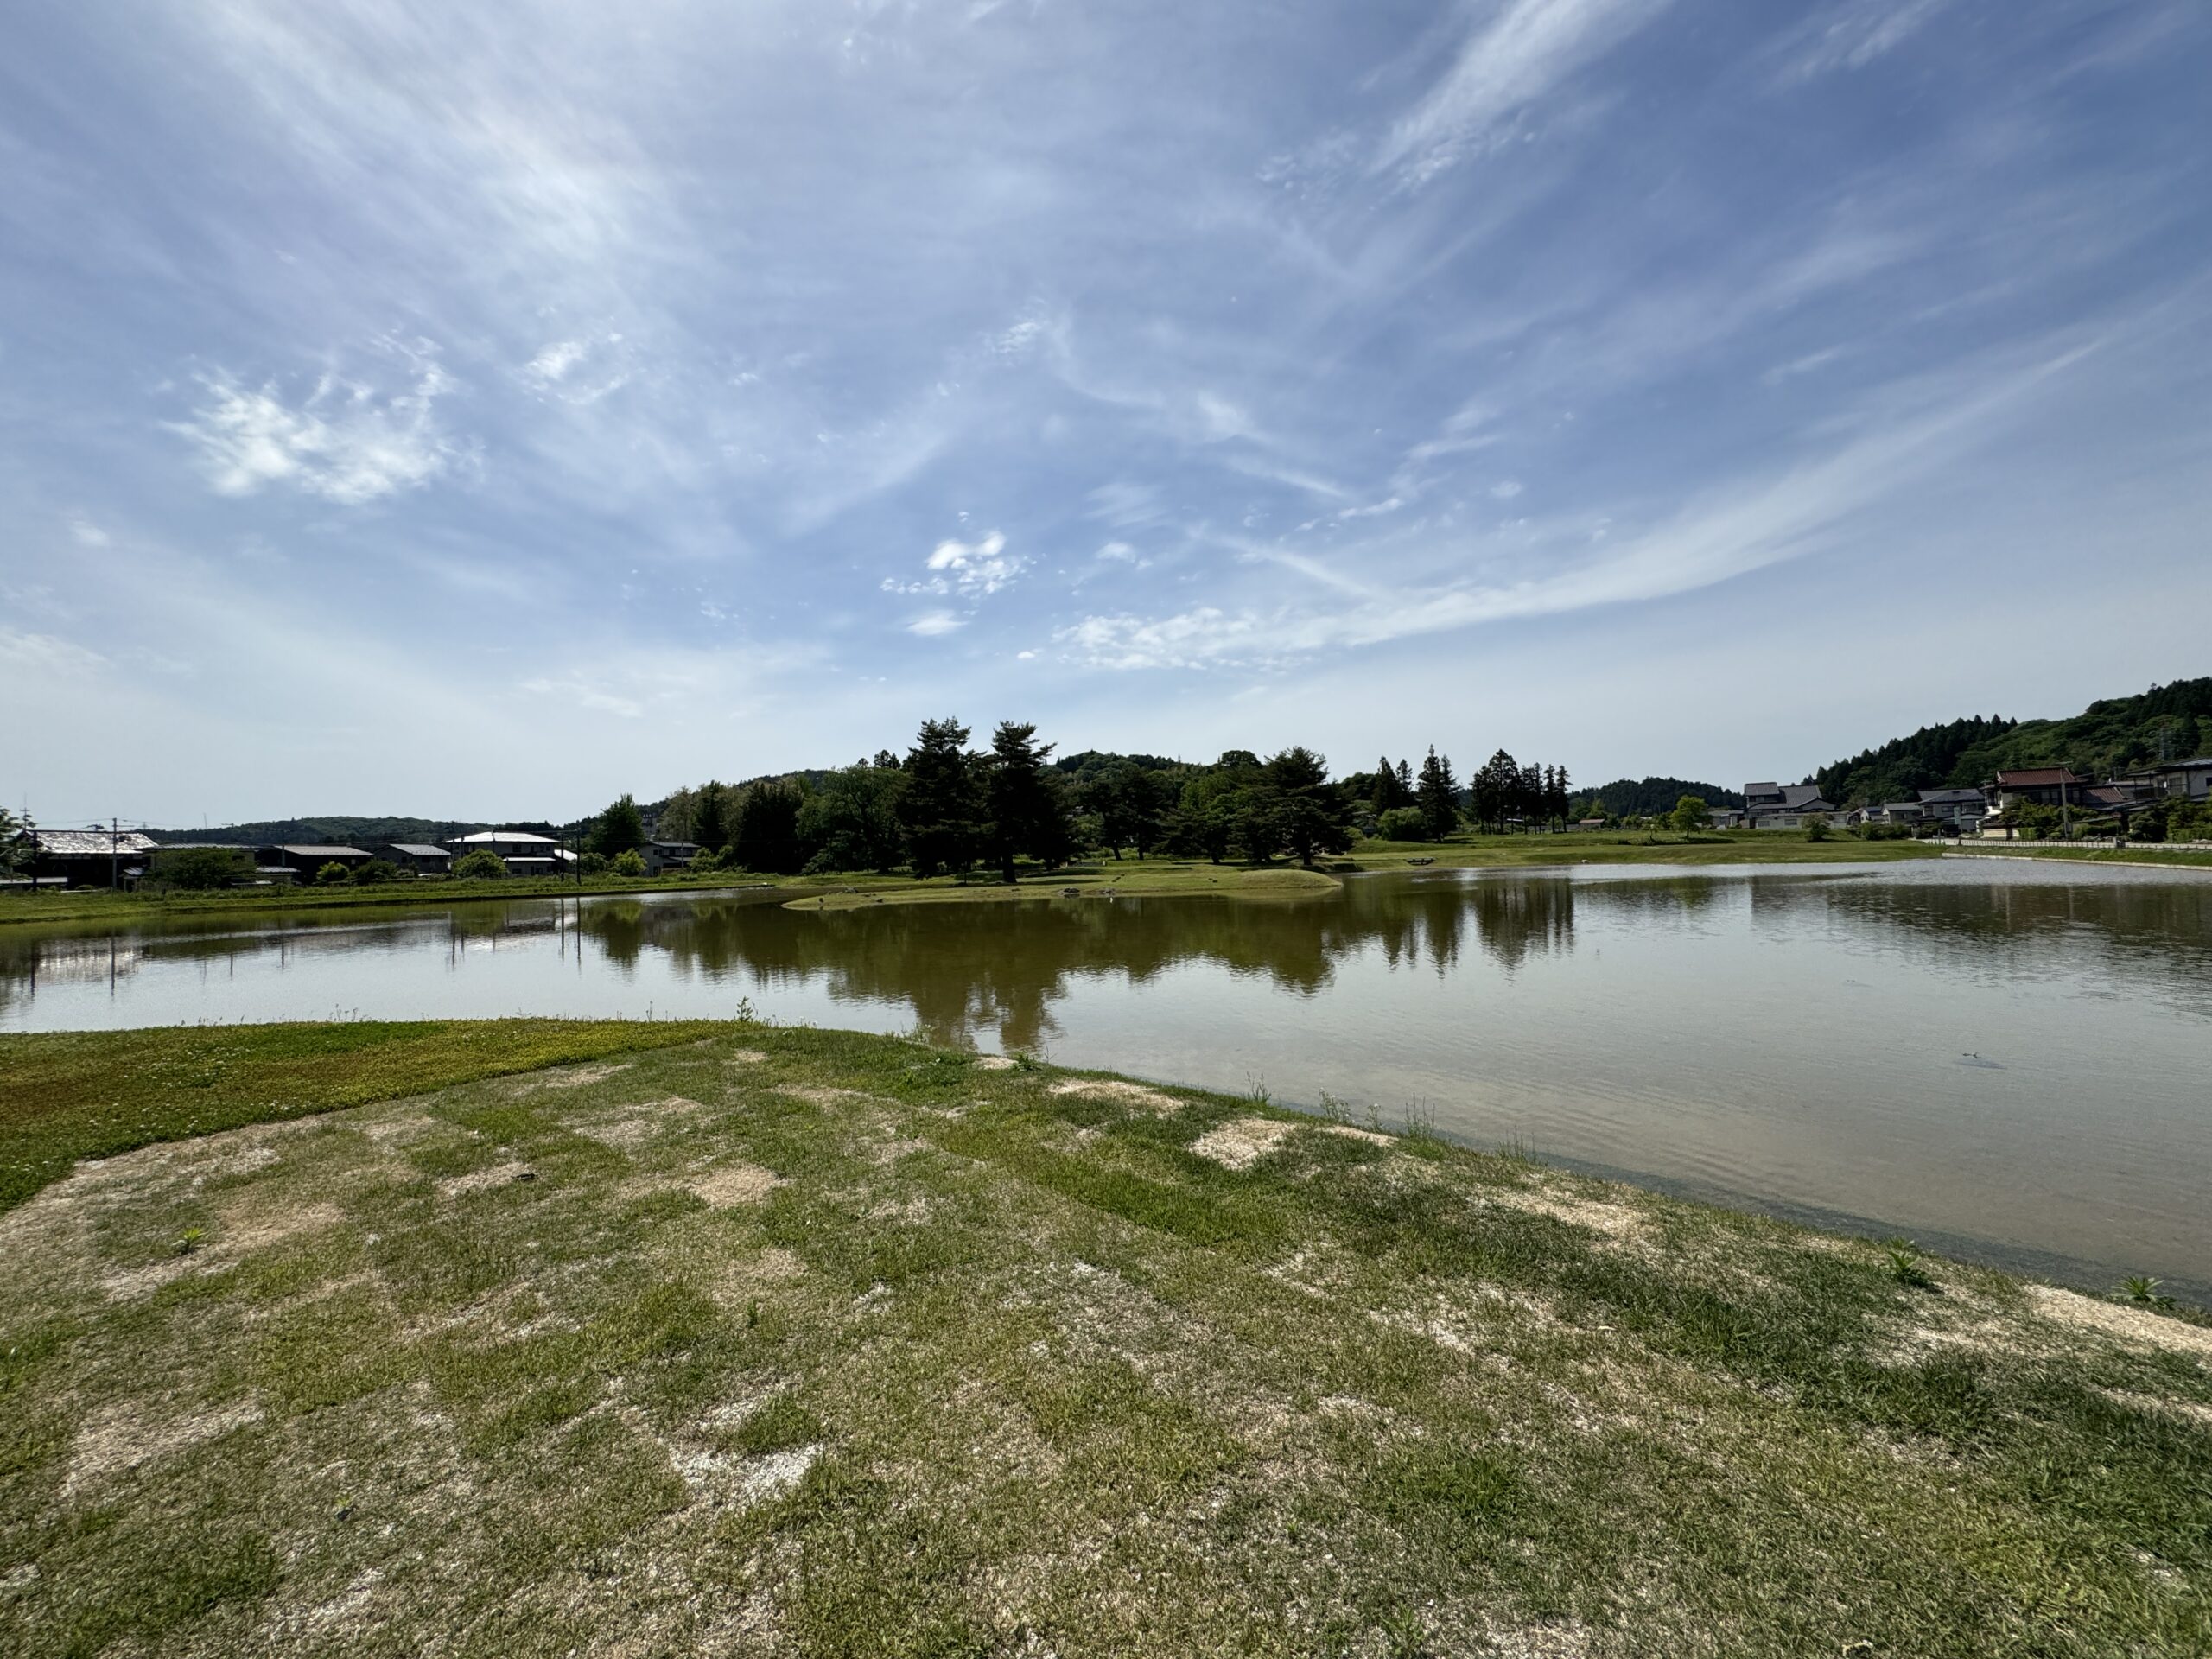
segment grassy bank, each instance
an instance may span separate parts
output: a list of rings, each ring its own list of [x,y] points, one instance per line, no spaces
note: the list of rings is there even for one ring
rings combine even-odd
[[[1328,893],[1344,875],[1380,871],[1541,868],[1593,864],[1694,868],[1748,864],[1777,866],[1900,861],[1938,855],[1932,845],[1906,842],[1866,842],[1833,836],[1818,842],[1786,832],[1683,837],[1641,832],[1549,836],[1465,836],[1437,843],[1362,842],[1349,856],[1323,858],[1313,870],[1282,865],[1255,868],[1236,864],[1165,859],[1100,861],[1053,874],[1025,875],[1014,887],[987,881],[883,882],[792,894],[786,908],[835,910],[889,903],[988,902],[1062,894],[1074,897],[1211,895],[1243,899],[1292,899]]]
[[[0,1649],[42,1653],[1541,1654],[2197,1654],[2212,1640],[2212,1332],[2174,1319],[1349,1124],[1287,1119],[1257,1104],[839,1033],[745,1026],[698,1040],[437,1090],[435,1064],[392,1069],[379,1085],[412,1096],[159,1145],[85,1166],[0,1217]],[[0,1095],[43,1095],[57,1116],[149,1109],[199,1086],[211,1122],[346,1104],[357,1084],[318,1061],[281,1089],[235,1058],[195,1085],[217,1033],[0,1039]],[[549,1026],[480,1027],[474,1059],[542,1060]]]
[[[416,880],[372,886],[240,890],[157,894],[82,889],[66,893],[0,893],[0,923],[72,922],[137,925],[166,918],[241,913],[289,913],[543,897],[690,892],[769,886],[789,890],[798,903],[898,895],[928,900],[1000,898],[1007,890],[986,871],[957,878],[849,873],[813,876],[758,877],[743,873],[636,879],[601,876],[575,881],[529,878],[499,880]],[[1680,864],[1885,861],[1934,855],[1932,844],[1863,842],[1835,836],[1816,843],[1789,831],[1693,836],[1613,831],[1554,836],[1461,836],[1440,843],[1361,842],[1348,857],[1324,861],[1338,872],[1408,868],[1419,861],[1440,868],[1551,866],[1591,862]],[[1298,876],[1288,866],[1251,873],[1240,864],[1130,858],[1099,860],[1051,874],[1026,874],[1018,891],[1114,884],[1130,893],[1162,893],[1236,885],[1252,893],[1268,886],[1247,875]]]
[[[710,1022],[535,1020],[499,1021],[303,1023],[21,1035],[0,1039],[0,1211],[19,1204],[82,1160],[104,1158],[138,1147],[445,1088],[484,1077],[689,1041],[723,1028]]]
[[[1969,842],[1954,850],[1951,855],[2116,864],[2153,868],[2212,868],[2212,850],[2178,848],[2169,850],[2155,845],[2135,844],[2124,849],[2086,848],[2044,843],[2018,844]]]
[[[766,879],[728,874],[713,877],[669,876],[656,878],[590,877],[582,881],[531,877],[485,880],[435,879],[394,881],[367,886],[320,886],[160,893],[86,888],[47,893],[0,892],[0,924],[91,921],[130,926],[164,918],[250,913],[369,910],[404,906],[549,897],[633,893],[771,885]]]

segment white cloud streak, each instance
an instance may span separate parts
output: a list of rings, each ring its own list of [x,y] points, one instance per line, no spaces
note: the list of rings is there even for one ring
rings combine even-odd
[[[216,493],[234,497],[250,496],[271,485],[284,485],[340,505],[357,505],[430,483],[469,454],[444,432],[435,413],[435,403],[454,385],[426,347],[417,347],[416,378],[408,391],[383,397],[365,385],[325,373],[304,399],[289,403],[276,381],[249,389],[221,372],[204,379],[210,400],[171,429],[194,442],[203,470]]]
[[[1501,126],[1541,100],[1564,80],[1657,17],[1667,0],[1508,0],[1506,4],[1482,8],[1485,20],[1471,33],[1444,78],[1395,125],[1379,150],[1377,171],[1402,170],[1414,181],[1424,181],[1484,147]]]
[[[1719,490],[1638,535],[1601,537],[1594,557],[1586,526],[1573,525],[1586,551],[1571,557],[1561,536],[1551,538],[1546,568],[1497,579],[1365,589],[1315,563],[1279,554],[1275,560],[1357,598],[1355,602],[1319,610],[1289,606],[1232,610],[1208,604],[1157,619],[1126,613],[1092,615],[1058,631],[1054,639],[1070,658],[1095,667],[1125,670],[1264,668],[1332,651],[1484,624],[1659,599],[1711,586],[1827,546],[1859,515],[1955,459],[1995,423],[2018,410],[2034,391],[2095,349],[2078,345],[1986,380],[1916,416],[1871,413],[1863,432],[1823,457]]]
[[[1802,81],[1839,70],[1856,70],[1890,53],[1918,32],[1949,3],[1949,0],[1860,0],[1825,22],[1816,18],[1799,35],[1783,75],[1783,81]]]

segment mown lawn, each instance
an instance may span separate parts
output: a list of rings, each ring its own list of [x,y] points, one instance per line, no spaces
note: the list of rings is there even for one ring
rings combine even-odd
[[[443,1088],[490,1076],[695,1039],[722,1028],[713,1022],[535,1020],[303,1023],[14,1035],[0,1039],[0,1211],[23,1201],[81,1159],[106,1157],[137,1147]]]
[[[0,1650],[31,1653],[1992,1655],[2202,1654],[2212,1640],[2212,1333],[2200,1325],[1351,1124],[1289,1118],[1244,1102],[833,1032],[727,1026],[690,1041],[418,1092],[429,1060],[386,1076],[408,1097],[154,1145],[82,1166],[0,1217]],[[58,1115],[174,1094],[148,1068],[193,1060],[208,1033],[73,1038],[74,1092],[47,1096]],[[236,1111],[340,1107],[354,1086],[321,1054],[285,1087],[247,1087],[240,1058],[203,1090]],[[48,1039],[3,1039],[0,1090],[60,1075]],[[532,1059],[577,1031],[501,1021],[475,1052]]]

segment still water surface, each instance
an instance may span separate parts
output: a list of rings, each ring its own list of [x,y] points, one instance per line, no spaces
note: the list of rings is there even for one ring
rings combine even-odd
[[[1910,1234],[1928,1244],[2106,1284],[2120,1271],[2153,1271],[2201,1299],[2212,1287],[2212,877],[1948,860],[1906,866],[1430,873],[1353,878],[1337,893],[1294,900],[1043,899],[1019,904],[786,910],[767,892],[479,903],[264,919],[201,918],[119,933],[14,928],[0,934],[0,1030],[322,1017],[729,1015],[744,997],[760,1015],[966,1042],[1312,1106],[1325,1090],[1395,1128],[1410,1114],[1478,1147],[1517,1142],[1547,1157],[1743,1204]]]

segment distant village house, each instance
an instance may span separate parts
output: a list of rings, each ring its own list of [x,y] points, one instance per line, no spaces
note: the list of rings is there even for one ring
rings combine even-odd
[[[1837,805],[1824,798],[1815,785],[1783,785],[1769,781],[1746,784],[1744,820],[1750,828],[1763,830],[1796,830],[1803,827],[1809,817],[1831,817],[1838,812]]]

